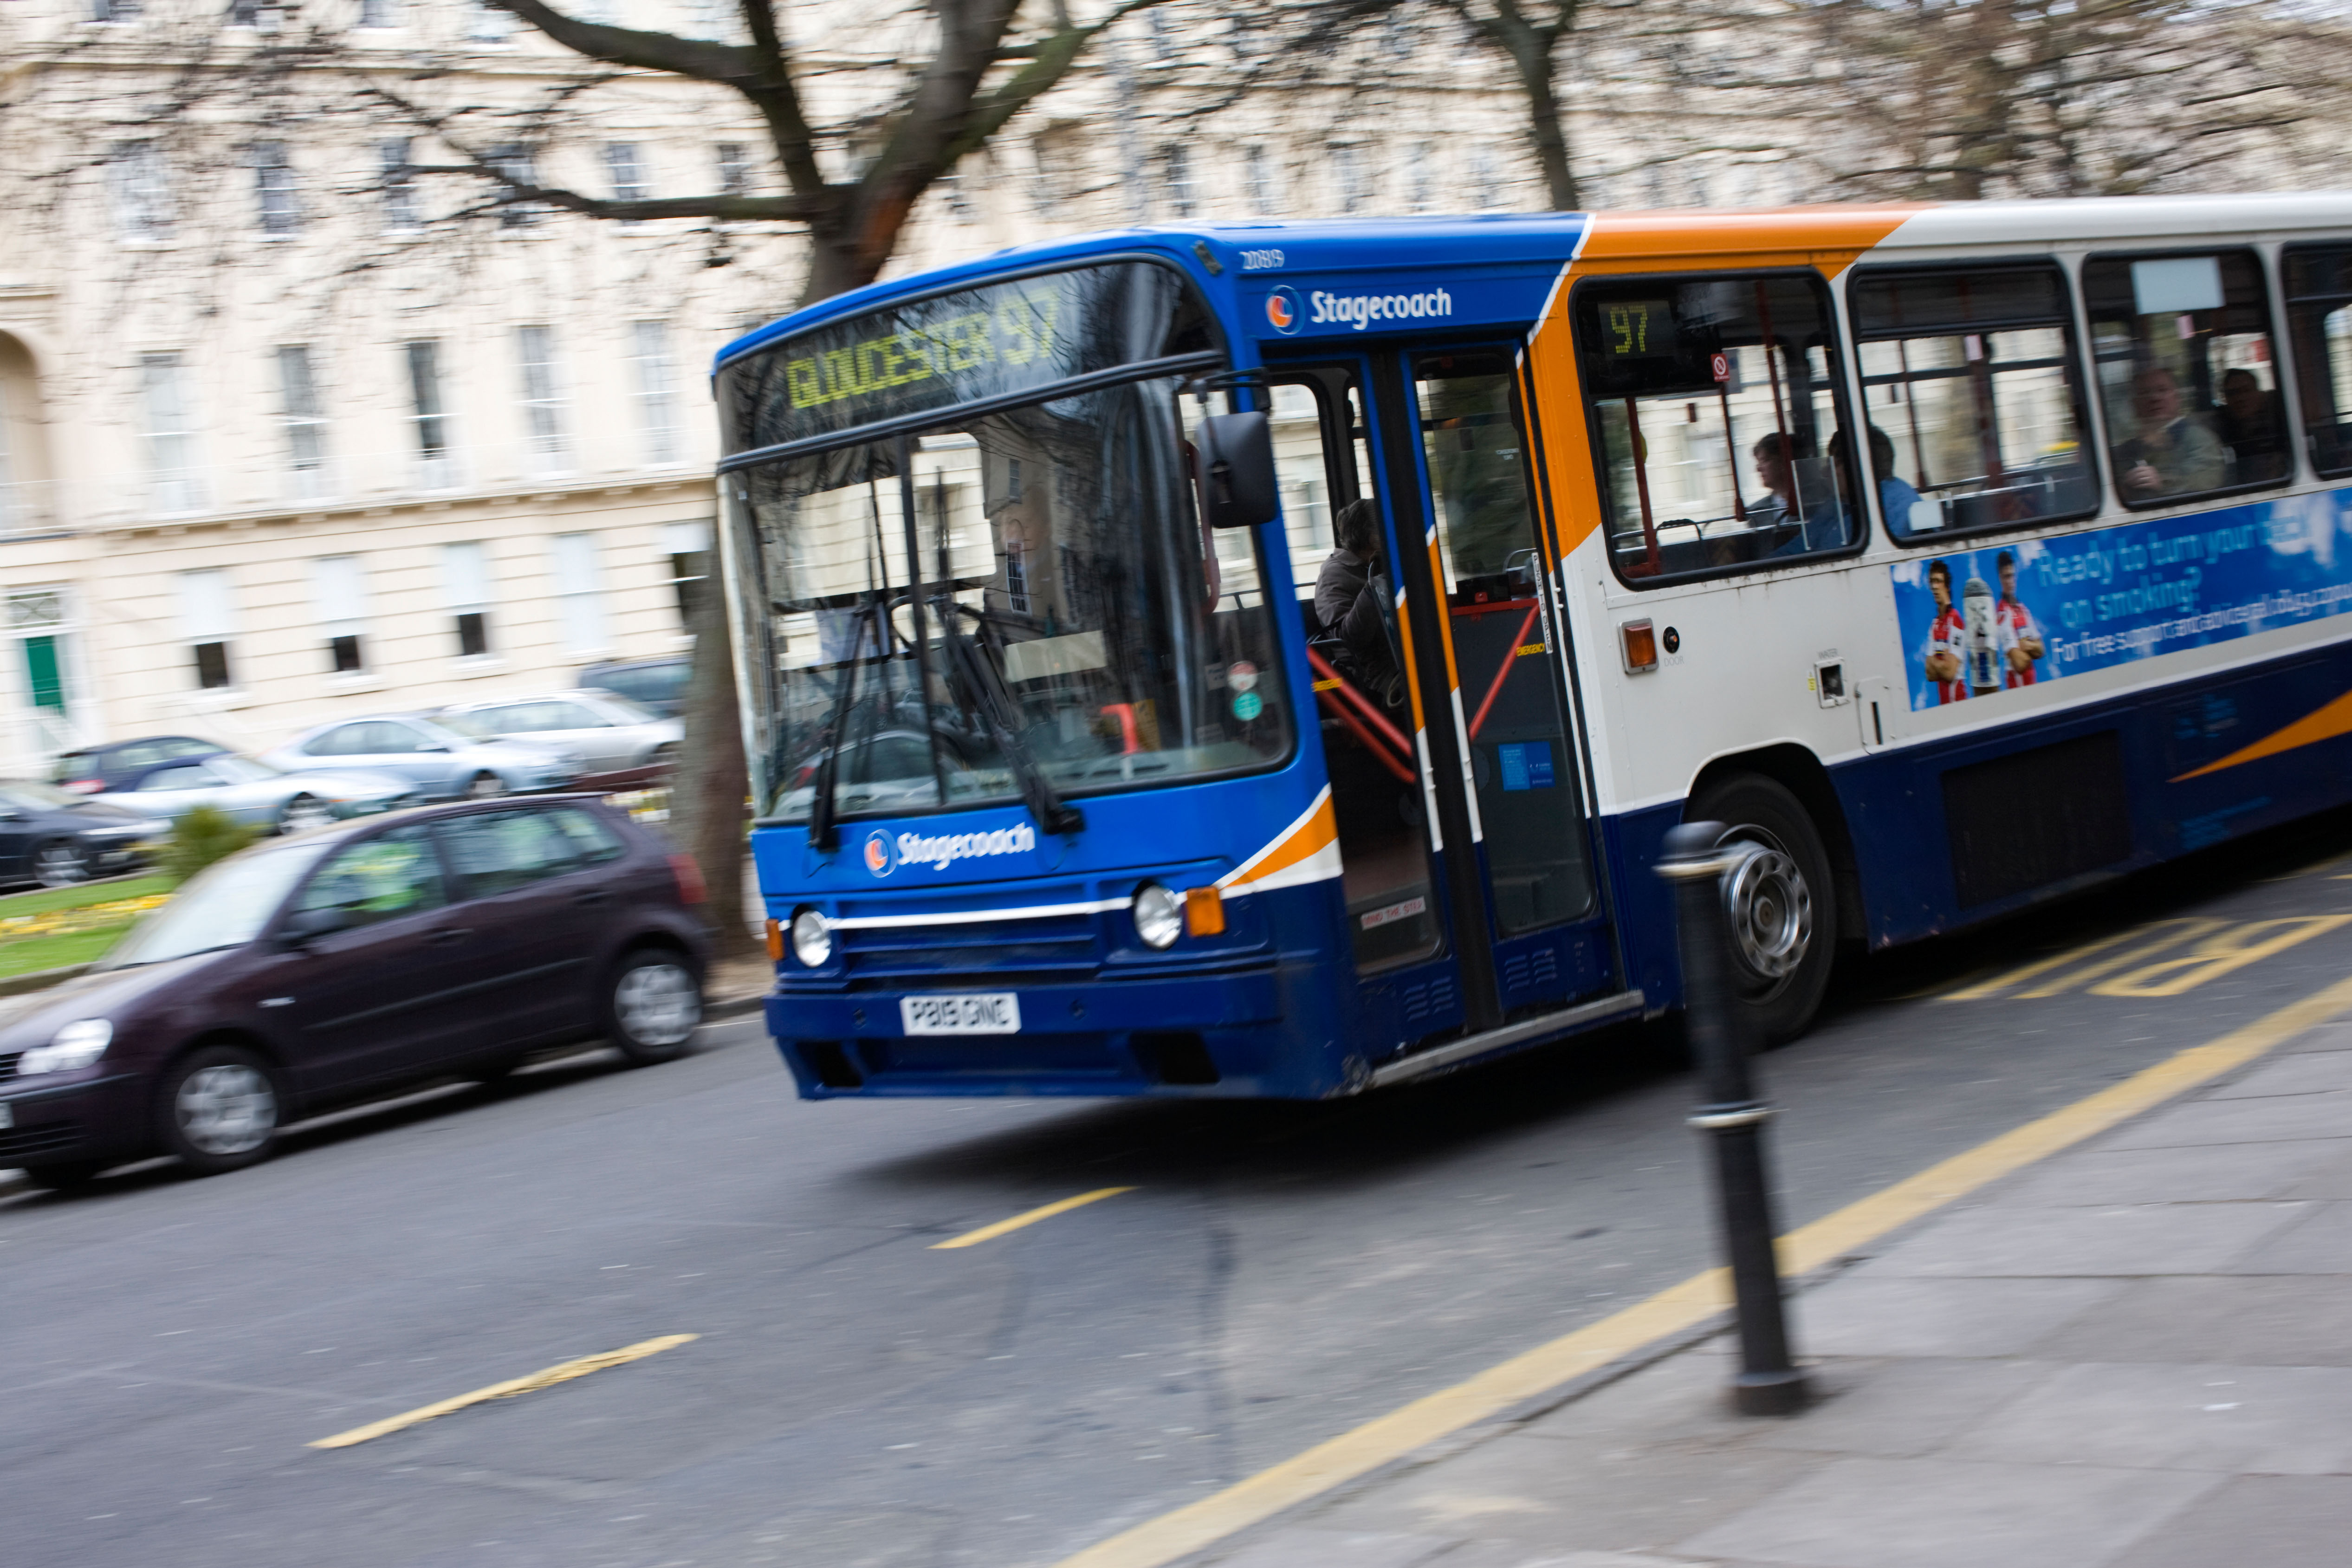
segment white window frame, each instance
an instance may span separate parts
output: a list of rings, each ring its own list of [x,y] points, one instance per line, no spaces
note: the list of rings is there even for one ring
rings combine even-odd
[[[595,533],[582,531],[552,535],[550,539],[550,563],[557,611],[559,641],[565,654],[574,656],[601,653],[608,647],[602,574]]]
[[[675,370],[669,351],[667,323],[658,321],[639,321],[631,323],[631,354],[633,387],[644,461],[650,467],[672,466],[683,460],[683,455]]]
[[[318,366],[311,344],[280,344],[275,352],[280,404],[280,419],[286,437],[289,470],[294,499],[315,500],[331,493],[327,419],[319,388]]]
[[[563,395],[552,326],[545,324],[526,324],[516,328],[515,343],[527,458],[534,472],[543,475],[567,472],[571,464],[568,401]]]
[[[234,648],[237,634],[234,583],[226,568],[208,568],[181,572],[177,576],[182,636],[188,647],[191,671],[197,672],[198,689],[230,690],[236,689],[237,661]],[[200,648],[219,644],[226,682],[220,689],[202,686]]]
[[[495,605],[495,583],[487,543],[477,541],[447,542],[441,549],[442,578],[447,606],[459,638],[460,658],[488,658],[495,657],[495,647],[490,639],[490,614]],[[478,616],[484,646],[478,653],[465,651],[463,616]]]
[[[321,642],[332,660],[334,640],[347,637],[355,639],[359,663],[355,671],[337,671],[330,665],[330,676],[366,675],[372,668],[368,626],[368,595],[364,557],[354,552],[313,558],[312,578],[315,605],[321,631]]]
[[[166,515],[201,511],[206,504],[199,428],[184,357],[176,352],[142,353],[140,357],[142,437],[147,454],[149,510]]]
[[[107,166],[107,177],[117,232],[127,241],[152,243],[169,240],[174,233],[176,216],[169,164],[159,143],[144,140],[117,142],[110,151]]]
[[[414,438],[419,484],[429,489],[447,488],[457,482],[454,445],[449,439],[451,418],[449,415],[438,339],[417,339],[403,343],[403,364],[410,395],[410,412],[407,418]]]

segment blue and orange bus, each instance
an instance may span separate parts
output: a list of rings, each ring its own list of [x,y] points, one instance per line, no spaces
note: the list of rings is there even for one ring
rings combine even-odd
[[[2352,742],[2352,196],[2294,195],[1223,225],[1127,231],[1014,250],[843,295],[744,337],[719,358],[725,573],[757,801],[752,846],[779,964],[768,1022],[803,1094],[1165,1094],[1322,1097],[1396,1081],[1674,1007],[1678,989],[1668,902],[1650,866],[1678,820],[1717,820],[1757,849],[1728,890],[1742,1005],[1768,1038],[1804,1028],[1842,943],[1882,947],[1954,929],[2343,800]]]

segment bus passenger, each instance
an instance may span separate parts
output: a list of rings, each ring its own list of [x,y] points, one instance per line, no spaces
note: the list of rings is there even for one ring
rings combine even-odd
[[[1874,425],[1867,427],[1872,470],[1878,478],[1877,491],[1886,526],[1898,535],[1912,532],[1912,508],[1922,500],[1918,491],[1895,472],[1895,449],[1891,437]],[[1828,448],[1842,500],[1847,495],[1850,462],[1846,432],[1843,428],[1832,435]]]
[[[1314,597],[1315,613],[1326,632],[1339,636],[1344,651],[1342,673],[1353,676],[1390,707],[1402,703],[1402,679],[1391,654],[1380,595],[1385,591],[1385,574],[1380,572],[1380,533],[1377,509],[1370,499],[1356,499],[1340,509],[1333,523],[1337,545],[1319,570]]]
[[[2216,489],[2225,482],[2229,450],[2203,423],[2181,412],[2181,392],[2170,370],[2151,364],[2134,377],[2131,405],[2138,428],[2137,435],[2115,446],[2114,458],[2121,486],[2131,499],[2143,500]]]
[[[2008,689],[2036,684],[2035,662],[2044,657],[2045,643],[2032,613],[2017,595],[2018,563],[2011,552],[2000,552],[1996,563],[1999,595],[1994,607],[1997,644],[2005,662],[2004,685]]]
[[[2263,389],[2255,373],[2242,367],[2226,372],[2221,383],[2221,403],[2214,418],[2217,434],[2235,458],[2235,480],[2242,484],[2287,478],[2292,466],[2287,439],[2276,395]]]
[[[1968,636],[1965,617],[1954,605],[1951,573],[1947,562],[1937,560],[1928,562],[1926,576],[1937,610],[1923,648],[1923,668],[1928,679],[1937,683],[1939,703],[1947,704],[1967,699],[1969,692],[1964,672],[1964,652]]]

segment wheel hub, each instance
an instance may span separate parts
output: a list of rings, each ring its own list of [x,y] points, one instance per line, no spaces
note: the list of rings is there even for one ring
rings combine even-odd
[[[265,1142],[277,1124],[277,1105],[274,1089],[266,1075],[248,1065],[226,1063],[204,1068],[190,1075],[179,1089],[174,1107],[178,1126],[190,1145],[207,1154],[223,1156],[245,1153]]]
[[[624,1027],[635,1038],[649,1046],[667,1047],[687,1039],[700,1018],[693,977],[680,965],[665,963],[635,968],[622,978],[615,997],[615,1010]]]
[[[1744,828],[1736,835],[1748,851],[1723,884],[1726,911],[1738,958],[1752,973],[1768,982],[1783,981],[1799,968],[1810,949],[1812,931],[1812,895],[1796,859],[1759,829]]]

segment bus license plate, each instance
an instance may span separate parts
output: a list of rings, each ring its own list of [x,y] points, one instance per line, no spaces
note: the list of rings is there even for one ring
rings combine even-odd
[[[904,996],[900,1004],[903,1033],[909,1036],[1016,1034],[1022,1027],[1016,994],[977,994]]]

